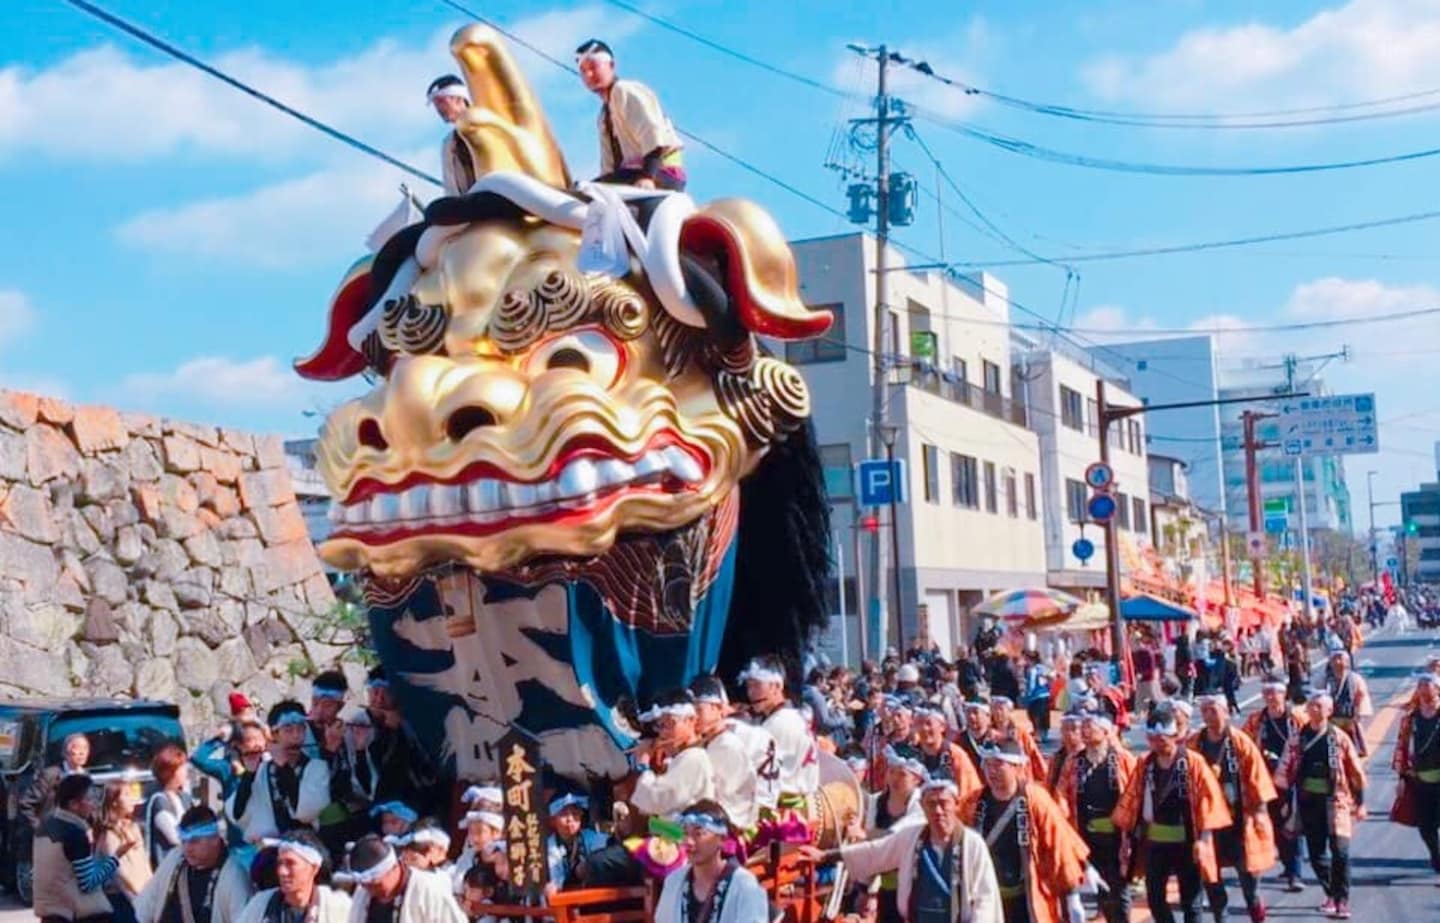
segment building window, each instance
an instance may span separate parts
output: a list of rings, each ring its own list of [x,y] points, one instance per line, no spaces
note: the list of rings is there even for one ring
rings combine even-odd
[[[1078,392],[1061,384],[1060,388],[1061,410],[1061,421],[1063,425],[1077,431],[1084,431],[1084,422],[1082,396]]]
[[[985,508],[988,513],[998,512],[997,481],[996,465],[992,462],[985,462],[983,467],[984,479]]]
[[[1116,504],[1115,521],[1120,529],[1130,530],[1131,526],[1130,521],[1130,508],[1129,504],[1130,498],[1124,492],[1116,492],[1115,497]]]
[[[1087,495],[1087,489],[1083,481],[1072,479],[1066,479],[1066,510],[1069,521],[1073,523],[1083,523],[1086,518],[1085,511]]]
[[[1035,476],[1027,471],[1024,475],[1024,486],[1026,517],[1030,520],[1037,520],[1038,516]]]
[[[787,343],[785,347],[786,360],[791,364],[802,364],[845,360],[847,354],[844,304],[839,302],[810,306],[812,310],[827,310],[833,313],[834,320],[832,325],[822,337],[800,341]]]
[[[819,451],[828,497],[833,500],[847,500],[853,498],[853,463],[850,444],[846,443],[820,445]]]
[[[1001,371],[1000,366],[987,360],[982,360],[983,378],[983,384],[984,390],[992,394],[998,395],[1002,393],[1001,382]]]
[[[979,503],[977,460],[973,457],[951,453],[950,460],[952,479],[952,492],[954,505],[961,508],[978,509]]]
[[[1098,402],[1093,398],[1086,398],[1086,408],[1087,432],[1092,437],[1098,435],[1099,417],[1099,411]]]
[[[892,360],[898,363],[905,361],[910,351],[904,347],[904,341],[899,313],[893,310],[888,312],[890,328],[890,339],[889,350]]]
[[[964,359],[957,357],[952,357],[952,371],[955,379],[960,386],[962,391],[968,381],[967,372],[967,365]]]
[[[1133,499],[1133,519],[1134,531],[1139,534],[1146,534],[1148,531],[1148,521],[1147,517],[1146,502],[1142,499],[1137,497]]]
[[[1012,518],[1018,518],[1019,513],[1018,500],[1018,489],[1016,473],[1013,468],[1007,468],[1004,473],[1004,484],[1007,515]]]
[[[938,450],[934,445],[922,444],[922,462],[924,482],[924,498],[926,502],[935,503],[939,501],[939,461]]]

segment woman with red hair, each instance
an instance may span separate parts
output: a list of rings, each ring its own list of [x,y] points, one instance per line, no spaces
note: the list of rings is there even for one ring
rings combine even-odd
[[[167,744],[158,750],[153,758],[151,770],[159,789],[147,801],[145,812],[145,830],[151,864],[156,868],[169,852],[180,845],[179,820],[194,803],[190,792],[189,759],[184,749],[177,744]]]

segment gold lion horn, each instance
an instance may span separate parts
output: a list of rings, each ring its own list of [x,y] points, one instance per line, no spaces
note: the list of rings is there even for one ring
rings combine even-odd
[[[530,86],[498,33],[488,26],[476,24],[461,28],[451,40],[451,50],[463,72],[473,104],[456,123],[456,129],[467,142],[474,157],[477,176],[498,170],[524,173],[558,188],[566,188],[570,184],[568,170],[543,111]]]

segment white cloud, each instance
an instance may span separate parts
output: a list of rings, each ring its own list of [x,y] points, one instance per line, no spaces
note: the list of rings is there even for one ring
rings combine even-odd
[[[194,150],[237,159],[277,161],[333,143],[299,122],[184,64],[105,44],[79,51],[40,71],[17,65],[0,68],[0,159],[31,152],[62,159],[136,161]],[[411,145],[441,127],[423,99],[424,88],[437,74],[456,67],[448,46],[455,26],[445,26],[415,46],[382,39],[355,54],[308,67],[258,46],[212,55],[210,63],[307,114],[380,145]],[[515,32],[564,61],[582,39],[599,31],[619,39],[641,27],[639,19],[617,18],[597,4],[547,11],[514,23]],[[519,48],[511,49],[529,78],[538,88],[566,78],[564,73]]]
[[[37,322],[37,314],[24,293],[16,290],[0,290],[0,350],[31,331]]]
[[[1258,22],[1198,28],[1182,35],[1172,47],[1155,54],[1139,56],[1110,55],[1092,62],[1082,71],[1085,82],[1094,94],[1109,101],[1126,100],[1167,107],[1199,107],[1209,111],[1250,110],[1332,104],[1401,94],[1434,86],[1440,81],[1440,5],[1431,0],[1350,0],[1285,29]]]
[[[217,356],[201,356],[184,362],[171,371],[135,373],[124,377],[119,390],[128,398],[144,404],[180,399],[188,403],[203,403],[234,407],[292,406],[302,402],[302,382],[288,366],[271,355],[248,360],[239,360]]]
[[[193,202],[173,208],[151,210],[132,217],[115,230],[119,242],[163,257],[179,255],[270,269],[284,269],[330,263],[360,254],[366,234],[399,202],[398,184],[410,178],[385,164],[366,162],[326,169],[298,178],[263,186],[245,193]],[[417,152],[413,162],[425,164],[423,156]],[[428,153],[431,160],[438,159],[435,152]]]

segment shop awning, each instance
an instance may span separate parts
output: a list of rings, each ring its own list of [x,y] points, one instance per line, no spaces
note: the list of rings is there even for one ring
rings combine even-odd
[[[1141,594],[1123,600],[1120,605],[1122,617],[1130,621],[1188,621],[1198,619],[1198,614],[1193,609],[1146,594]]]

